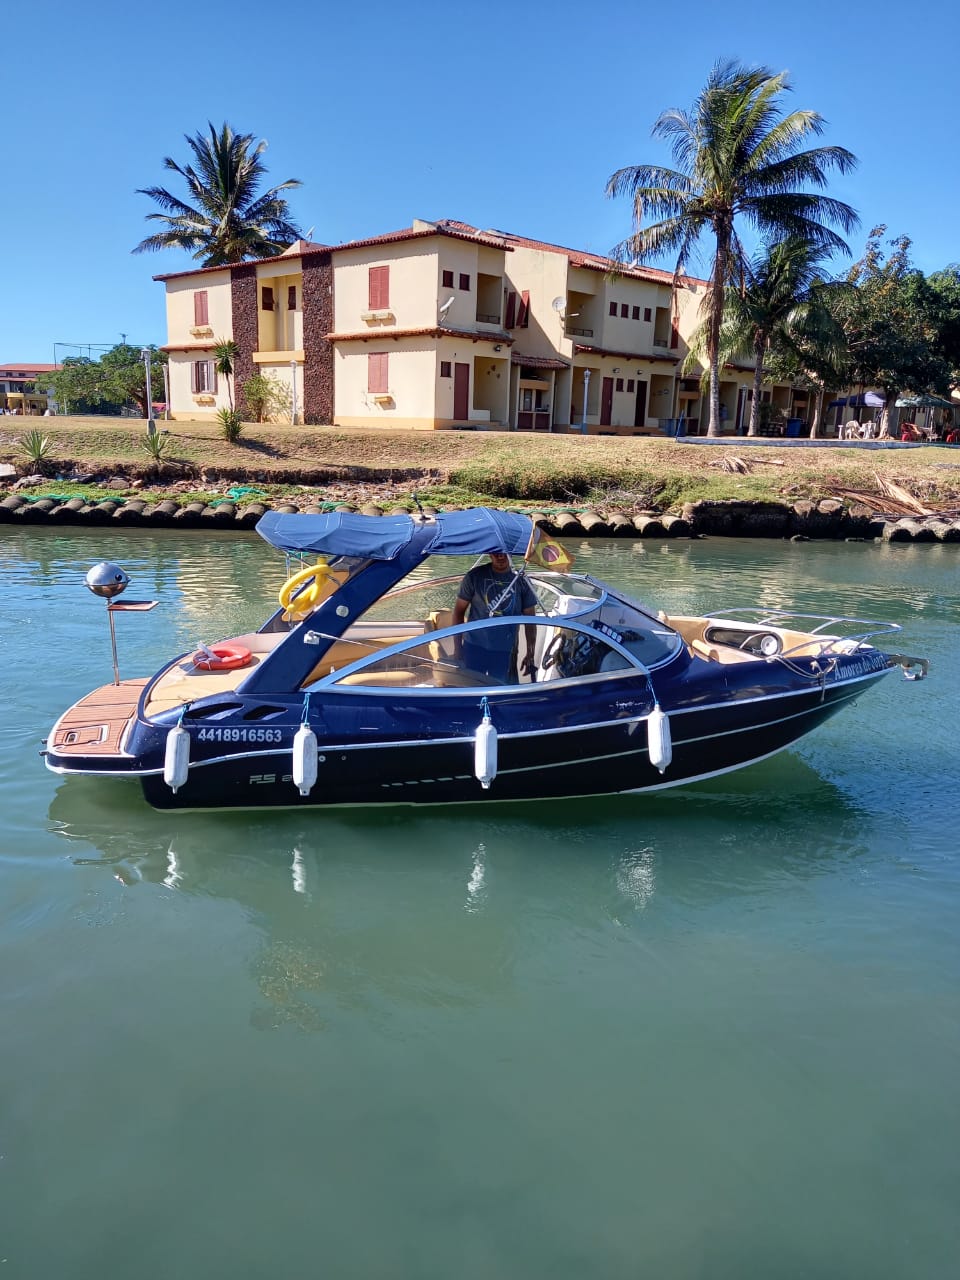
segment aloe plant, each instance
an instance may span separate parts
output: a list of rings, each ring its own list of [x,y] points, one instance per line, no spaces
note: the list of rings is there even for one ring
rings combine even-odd
[[[18,443],[18,449],[37,470],[42,470],[53,454],[53,443],[39,428],[34,428],[23,437]]]
[[[216,416],[221,427],[224,439],[230,443],[236,443],[241,433],[243,425],[242,416],[238,410],[224,407],[218,410]]]

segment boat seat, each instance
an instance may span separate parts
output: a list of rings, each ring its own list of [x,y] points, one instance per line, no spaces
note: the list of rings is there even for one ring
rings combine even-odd
[[[689,645],[692,655],[701,657],[704,660],[720,662],[720,655],[717,649],[709,645],[703,639],[694,639]]]
[[[426,625],[426,630],[441,630],[455,625],[452,609],[441,609],[432,611],[428,615]]]

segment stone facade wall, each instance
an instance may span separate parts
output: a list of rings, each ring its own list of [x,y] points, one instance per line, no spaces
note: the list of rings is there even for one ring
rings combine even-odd
[[[306,255],[302,260],[303,343],[305,355],[303,378],[303,416],[305,424],[324,425],[333,423],[334,407],[334,350],[326,335],[333,331],[333,271],[331,254],[319,254]]]
[[[231,281],[233,336],[239,350],[234,366],[235,400],[239,408],[242,401],[241,387],[257,371],[251,356],[257,350],[259,341],[258,324],[258,304],[256,266],[251,263],[231,267]]]

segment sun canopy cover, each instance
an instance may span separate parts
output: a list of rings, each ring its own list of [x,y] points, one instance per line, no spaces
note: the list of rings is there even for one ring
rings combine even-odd
[[[828,408],[848,406],[852,408],[868,407],[873,408],[883,407],[885,402],[883,396],[869,391],[865,393],[837,399],[830,402]]]
[[[935,407],[952,408],[957,407],[954,402],[939,396],[931,394],[923,394],[925,395],[907,396],[898,398],[895,403],[897,407],[917,408],[922,407]]]
[[[346,512],[313,515],[267,512],[258,523],[255,530],[271,545],[288,553],[317,554],[379,560],[392,560],[409,544],[418,530],[432,530],[433,534],[424,547],[424,554],[470,555],[493,551],[522,555],[527,549],[533,528],[532,522],[527,516],[481,508],[442,514],[434,518],[404,515],[373,517]]]

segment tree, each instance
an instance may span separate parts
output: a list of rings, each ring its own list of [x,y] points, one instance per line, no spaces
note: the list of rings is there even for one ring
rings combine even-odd
[[[942,299],[910,261],[910,239],[902,234],[887,241],[893,252],[886,252],[882,246],[886,227],[881,225],[871,230],[862,258],[851,268],[847,278],[852,289],[840,312],[849,350],[849,385],[880,387],[885,400],[881,421],[881,433],[885,435],[893,402],[901,392],[945,394],[949,390],[952,371],[950,359],[941,342]]]
[[[53,387],[58,404],[69,407],[76,412],[116,414],[133,402],[145,417],[149,417],[145,370],[140,348],[122,342],[109,350],[97,362],[85,357],[66,358],[61,369],[50,374],[49,382]],[[151,399],[162,400],[165,392],[163,370],[168,355],[151,347]]]
[[[826,250],[797,237],[788,237],[759,251],[745,267],[745,276],[739,287],[727,287],[720,339],[719,364],[738,357],[753,359],[754,376],[748,435],[757,436],[760,420],[761,390],[772,355],[801,354],[804,348],[829,346],[837,341],[829,301],[831,290],[846,287],[821,279],[821,269]],[[705,350],[710,320],[705,320],[693,336],[688,364]]]
[[[240,353],[237,343],[231,339],[218,339],[214,347],[214,364],[218,375],[224,377],[227,389],[230,410],[234,410],[233,378],[235,363]]]
[[[632,199],[635,231],[612,250],[618,262],[641,261],[667,253],[676,255],[675,288],[680,281],[700,237],[708,231],[715,239],[710,288],[705,296],[706,346],[710,376],[710,436],[719,435],[719,350],[726,289],[745,275],[746,255],[736,226],[740,218],[767,240],[795,236],[824,251],[848,251],[844,240],[826,224],[835,223],[847,232],[857,224],[857,215],[847,204],[802,188],[825,188],[829,170],[847,173],[858,163],[852,153],[839,146],[797,150],[806,137],[823,133],[824,121],[818,113],[804,109],[784,115],[779,99],[790,88],[787,74],[726,62],[716,64],[690,112],[673,107],[657,117],[652,134],[669,140],[676,169],[646,164],[620,168],[607,181],[606,192],[611,198],[626,194]],[[644,227],[647,215],[656,220]]]
[[[253,134],[236,134],[227,122],[218,130],[208,121],[209,134],[184,135],[195,162],[182,166],[170,157],[164,157],[163,166],[179,175],[186,182],[190,204],[160,186],[137,190],[149,197],[164,211],[147,214],[147,219],[165,224],[165,228],[141,241],[132,252],[136,253],[174,248],[184,249],[205,266],[225,265],[279,254],[300,236],[282,192],[302,185],[299,180],[289,179],[259,195],[266,173],[262,158],[268,144],[264,140],[255,144]]]

